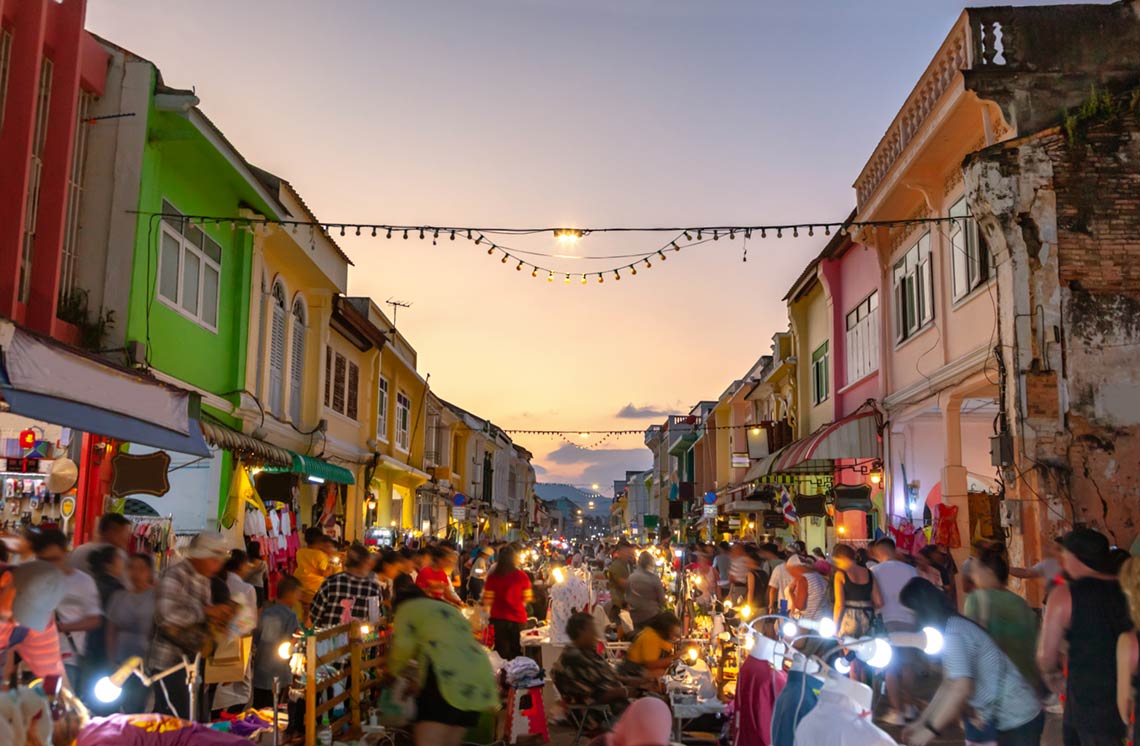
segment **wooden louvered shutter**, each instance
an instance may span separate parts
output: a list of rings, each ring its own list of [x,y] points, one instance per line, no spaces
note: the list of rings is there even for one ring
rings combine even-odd
[[[359,370],[356,364],[349,362],[348,367],[347,390],[347,398],[345,412],[346,416],[353,419],[357,419],[358,411]]]
[[[284,292],[280,285],[275,285],[273,290],[272,307],[272,322],[269,359],[270,369],[269,401],[271,413],[279,417],[283,414],[285,349],[286,337],[286,314],[283,296]]]
[[[292,345],[290,368],[290,415],[293,422],[299,425],[301,421],[303,380],[305,357],[305,339],[304,310],[300,302],[294,302],[293,314]]]
[[[329,407],[331,402],[330,400],[331,386],[333,375],[333,366],[332,362],[333,358],[331,347],[326,346],[325,367],[324,396],[324,406]]]
[[[338,353],[335,356],[335,362],[333,382],[332,403],[333,410],[338,413],[344,414],[345,408],[345,369],[346,361],[344,357]]]

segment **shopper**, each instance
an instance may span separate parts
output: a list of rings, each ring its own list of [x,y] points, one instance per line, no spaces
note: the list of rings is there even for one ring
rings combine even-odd
[[[731,547],[729,577],[730,581],[729,596],[733,604],[739,606],[747,602],[748,598],[748,591],[749,567],[747,551],[742,543],[736,543]]]
[[[232,601],[236,606],[235,613],[227,630],[228,637],[240,641],[251,636],[256,628],[257,622],[257,600],[256,591],[253,586],[243,580],[253,564],[244,550],[233,549],[223,568],[223,576]],[[234,713],[241,712],[249,704],[252,694],[251,671],[248,660],[242,679],[219,684],[213,698],[212,711],[219,713],[224,710]]]
[[[762,615],[767,613],[767,605],[769,597],[768,590],[770,579],[764,560],[754,548],[746,549],[747,586],[747,593],[744,601],[750,608],[753,615]]]
[[[55,610],[56,627],[59,633],[59,643],[66,674],[72,690],[83,700],[91,701],[91,687],[95,681],[88,681],[85,676],[90,670],[88,666],[95,663],[95,659],[88,659],[88,633],[101,629],[103,612],[98,589],[92,576],[67,564],[68,538],[61,532],[54,529],[46,529],[38,532],[32,536],[32,546],[36,559],[51,563],[63,573],[64,595]]]
[[[300,628],[300,623],[293,609],[300,596],[302,588],[297,578],[287,577],[278,584],[276,600],[267,604],[263,610],[254,635],[254,656],[252,682],[253,689],[252,704],[254,708],[272,707],[274,700],[274,683],[278,686],[279,701],[285,701],[292,678],[289,655],[283,658],[280,654],[283,644],[292,642],[294,635]]]
[[[873,574],[866,568],[858,564],[855,551],[850,545],[840,544],[833,548],[832,557],[835,567],[833,586],[834,590],[834,617],[840,637],[862,638],[868,636],[872,629],[877,592]]]
[[[393,611],[396,598],[401,595],[406,595],[409,588],[415,588],[415,582],[407,571],[411,561],[401,553],[390,550],[383,551],[376,562],[376,577],[381,589],[381,605],[385,614],[390,616]]]
[[[379,608],[381,588],[373,576],[373,560],[367,548],[360,544],[352,544],[347,551],[344,571],[330,576],[322,584],[313,598],[310,616],[314,627],[321,628],[337,626],[354,619],[371,621],[370,600]]]
[[[941,658],[943,676],[942,682],[931,703],[916,721],[903,731],[903,741],[910,746],[924,746],[952,727],[969,710],[976,721],[993,726],[998,746],[1038,746],[1044,727],[1044,716],[1038,696],[1014,664],[981,627],[958,614],[945,594],[924,578],[914,578],[905,585],[900,594],[900,602],[915,614],[918,625],[938,629],[943,635]]]
[[[106,615],[108,626],[108,658],[112,667],[116,668],[134,656],[146,660],[154,629],[155,611],[155,584],[153,558],[145,554],[134,554],[129,559],[127,569],[129,588],[117,591],[110,598],[106,606]],[[144,712],[149,690],[135,677],[131,677],[124,685],[124,692],[120,701],[121,710],[126,713]]]
[[[769,567],[768,600],[767,605],[768,613],[775,614],[786,614],[788,610],[788,601],[787,592],[794,579],[789,571],[785,560],[776,544],[772,543],[761,544],[758,551]]]
[[[1065,746],[1098,746],[1121,743],[1127,731],[1118,716],[1116,704],[1116,650],[1119,637],[1132,627],[1128,605],[1115,574],[1117,568],[1106,536],[1092,529],[1082,528],[1068,533],[1061,540],[1061,563],[1071,582],[1054,590],[1046,607],[1037,658],[1039,670],[1052,691],[1066,695],[1063,728]],[[1062,660],[1067,661],[1068,677],[1062,675]],[[1068,653],[1063,658],[1063,641],[1068,643]]]
[[[90,553],[89,565],[98,593],[100,609],[105,611],[112,596],[125,588],[120,578],[125,577],[125,564],[120,555],[120,550],[112,545],[105,545]],[[87,647],[85,665],[85,673],[89,685],[96,681],[109,672],[110,660],[108,648],[109,624],[105,615],[101,614],[98,626],[87,635]],[[91,703],[98,713],[104,715],[112,711],[99,702],[95,701]]]
[[[470,562],[470,572],[467,587],[467,600],[476,602],[480,600],[492,564],[493,552],[490,546],[484,546],[479,549],[479,554]]]
[[[717,599],[722,601],[729,596],[730,584],[731,558],[730,552],[732,550],[727,542],[721,542],[716,548],[716,552],[713,563],[717,576]]]
[[[219,532],[201,532],[192,539],[184,555],[186,559],[173,565],[162,574],[155,591],[155,632],[146,666],[148,673],[155,674],[185,662],[192,664],[198,654],[206,647],[218,627],[226,625],[235,611],[229,603],[214,603],[210,580],[220,572],[228,555],[226,541]],[[189,712],[190,692],[185,671],[176,671],[155,684],[154,691],[155,712],[202,721],[204,713],[201,705],[195,713]],[[201,675],[195,677],[196,686],[200,689]],[[196,700],[202,705],[202,697]]]
[[[305,619],[309,618],[313,598],[323,583],[334,571],[331,558],[335,551],[335,545],[332,538],[328,536],[318,527],[313,526],[305,530],[304,535],[306,546],[298,550],[295,557],[296,567],[294,575],[302,586],[300,606],[301,618]]]
[[[262,556],[260,544],[254,541],[246,541],[247,553],[249,560],[249,566],[242,579],[255,589],[258,610],[263,607],[267,599],[268,565]]]
[[[569,621],[573,615],[587,611],[590,605],[590,588],[581,571],[577,568],[555,568],[551,578],[553,582],[549,588],[551,643],[558,645],[563,645],[573,642],[567,632]],[[557,579],[561,573],[562,580]]]
[[[650,552],[642,552],[637,561],[637,569],[630,575],[626,597],[635,632],[663,611],[667,600],[665,590],[660,577],[656,571],[656,560]]]
[[[981,549],[970,565],[972,583],[975,589],[967,596],[964,607],[964,614],[988,632],[998,646],[1014,663],[1025,680],[1040,694],[1045,693],[1035,658],[1039,626],[1036,614],[1024,599],[1008,589],[1009,567],[1004,555],[1004,547],[994,546]]]
[[[398,602],[393,623],[391,643],[386,666],[392,676],[409,678],[419,691],[412,739],[416,746],[460,746],[467,730],[477,724],[481,713],[497,708],[499,701],[495,677],[485,650],[476,642],[467,620],[457,608],[425,596],[419,588]]]
[[[614,552],[613,559],[605,572],[611,597],[611,603],[608,611],[610,621],[615,624],[619,623],[620,612],[627,607],[627,591],[629,584],[629,580],[634,570],[635,554],[635,547],[623,538],[619,540]]]
[[[793,578],[789,591],[791,598],[791,609],[794,617],[809,620],[817,620],[828,614],[828,581],[815,569],[814,562],[799,555],[793,555],[787,562],[787,567]]]
[[[429,554],[430,558],[430,565],[423,567],[416,576],[416,585],[423,590],[428,597],[444,601],[458,607],[463,605],[451,584],[451,577],[457,566],[458,557],[455,551],[447,547],[437,545],[432,547]]]
[[[917,631],[914,613],[900,602],[901,591],[917,574],[915,568],[898,559],[895,542],[888,538],[881,538],[872,545],[872,554],[877,563],[871,570],[878,591],[877,610],[888,633]],[[904,725],[917,711],[914,705],[915,668],[919,661],[909,648],[897,651],[885,678],[888,697],[892,707],[883,717],[884,722],[898,726]]]
[[[503,660],[510,660],[522,656],[521,632],[528,618],[527,604],[532,602],[533,596],[530,580],[526,573],[518,568],[516,550],[511,546],[506,546],[499,552],[496,564],[488,578],[482,596],[482,602],[494,631],[494,648]]]
[[[1126,726],[1131,725],[1129,736],[1132,744],[1140,744],[1140,712],[1138,706],[1137,690],[1140,685],[1140,641],[1135,628],[1120,635],[1117,642],[1117,683],[1116,692],[1119,715]],[[1133,557],[1124,563],[1119,576],[1120,583],[1129,605],[1130,617],[1134,625],[1140,625],[1140,558]]]
[[[127,584],[126,565],[129,554],[133,525],[129,519],[118,513],[105,513],[99,517],[96,526],[95,537],[90,541],[76,547],[68,557],[68,566],[93,575],[90,559],[93,552],[110,546],[115,548],[122,562],[118,576],[121,582]]]

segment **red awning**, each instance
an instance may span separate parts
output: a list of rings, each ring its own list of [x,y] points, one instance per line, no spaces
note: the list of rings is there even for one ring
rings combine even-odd
[[[878,413],[873,409],[865,409],[822,427],[806,437],[796,441],[757,462],[747,474],[745,479],[752,480],[774,474],[832,474],[835,460],[851,460],[880,459],[882,455]]]

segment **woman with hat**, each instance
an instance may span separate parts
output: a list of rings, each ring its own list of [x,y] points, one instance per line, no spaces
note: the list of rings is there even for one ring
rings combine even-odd
[[[1068,533],[1061,540],[1061,563],[1070,582],[1054,590],[1046,607],[1037,659],[1041,674],[1054,691],[1067,697],[1063,725],[1065,745],[1098,746],[1102,744],[1121,744],[1127,731],[1117,712],[1116,697],[1117,664],[1116,647],[1119,636],[1131,628],[1127,602],[1116,576],[1118,565],[1113,557],[1107,538],[1093,529],[1081,528]],[[1068,678],[1062,676],[1062,639],[1068,643]]]

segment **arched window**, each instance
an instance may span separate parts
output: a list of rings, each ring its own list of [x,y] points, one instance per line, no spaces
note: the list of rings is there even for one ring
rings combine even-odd
[[[269,391],[269,409],[275,416],[282,417],[284,402],[284,378],[286,327],[286,307],[285,290],[282,282],[276,281],[272,289],[271,298],[272,313],[269,361],[270,372]]]
[[[299,296],[293,301],[292,314],[292,346],[290,364],[289,406],[291,419],[295,424],[300,425],[302,416],[302,399],[305,353],[306,313],[303,301]]]

